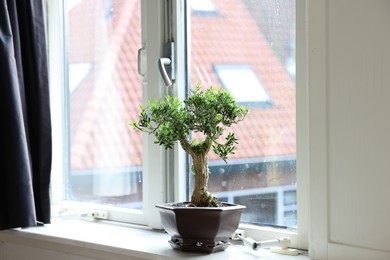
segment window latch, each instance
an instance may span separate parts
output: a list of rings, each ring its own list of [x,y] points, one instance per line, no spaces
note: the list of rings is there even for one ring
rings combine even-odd
[[[163,80],[166,87],[168,87],[172,85],[172,83],[175,79],[174,53],[175,53],[174,47],[174,43],[172,40],[171,42],[167,42],[165,46],[165,57],[162,57],[157,60],[157,65],[161,76]]]

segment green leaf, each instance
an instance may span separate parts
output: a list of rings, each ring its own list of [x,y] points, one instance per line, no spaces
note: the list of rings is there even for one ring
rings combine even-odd
[[[238,144],[238,140],[232,132],[228,134],[224,144],[217,143],[217,139],[224,133],[225,128],[237,123],[243,120],[248,112],[248,109],[243,106],[238,106],[233,97],[229,92],[212,86],[202,91],[200,84],[197,84],[192,91],[190,97],[183,102],[176,97],[168,96],[159,100],[151,99],[146,105],[140,104],[140,113],[138,117],[138,121],[131,121],[130,125],[137,130],[152,134],[156,137],[156,144],[162,145],[167,149],[172,148],[175,142],[187,139],[190,132],[202,132],[205,136],[205,140],[193,141],[189,147],[187,152],[200,153],[208,152],[211,146],[216,154],[222,159],[226,161],[228,155],[234,153],[236,144]]]

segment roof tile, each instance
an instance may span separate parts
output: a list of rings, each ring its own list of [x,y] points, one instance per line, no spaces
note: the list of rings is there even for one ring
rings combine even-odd
[[[112,20],[104,23],[98,17],[104,15],[104,5],[91,0],[83,0],[70,12],[70,63],[94,63],[94,68],[88,76],[71,95],[71,157],[72,169],[85,169],[128,166],[140,166],[142,162],[142,142],[141,134],[130,129],[129,122],[137,117],[142,94],[141,79],[137,72],[137,50],[141,46],[140,33],[140,9],[138,1],[115,1],[114,9],[121,11],[113,13]],[[272,106],[268,108],[252,108],[244,121],[232,128],[238,136],[240,144],[235,154],[230,157],[232,159],[290,155],[295,154],[295,88],[293,83],[265,39],[255,21],[241,1],[215,0],[220,14],[214,16],[192,16],[192,53],[191,72],[193,85],[199,81],[205,86],[211,85],[222,86],[212,65],[221,64],[243,65],[250,64],[256,73],[272,99]],[[210,154],[210,160],[218,159],[216,155]]]

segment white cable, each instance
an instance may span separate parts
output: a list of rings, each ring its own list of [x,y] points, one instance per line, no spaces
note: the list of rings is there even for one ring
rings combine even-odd
[[[291,242],[290,238],[286,237],[282,237],[277,239],[261,241],[256,241],[253,239],[249,237],[244,238],[244,237],[239,234],[236,234],[236,238],[237,237],[242,241],[243,241],[244,245],[249,247],[253,249],[253,250],[257,250],[261,248],[269,248],[271,252],[277,253],[279,254],[290,255],[295,256],[299,254],[298,250],[288,248]]]

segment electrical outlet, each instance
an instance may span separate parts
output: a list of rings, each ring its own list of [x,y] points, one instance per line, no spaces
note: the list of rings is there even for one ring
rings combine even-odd
[[[235,240],[240,240],[240,237],[244,237],[244,238],[246,237],[246,233],[245,230],[241,229],[237,229],[232,236],[232,239]]]
[[[108,211],[100,210],[94,210],[91,215],[93,218],[98,219],[108,219]]]

